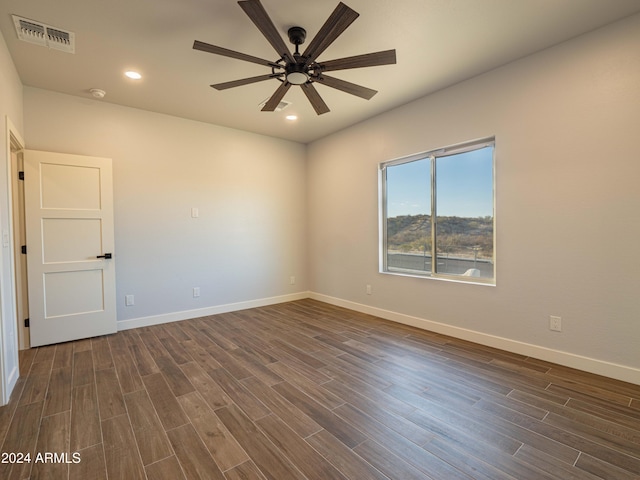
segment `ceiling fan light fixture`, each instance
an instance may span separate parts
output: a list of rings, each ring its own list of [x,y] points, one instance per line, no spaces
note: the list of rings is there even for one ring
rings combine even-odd
[[[292,72],[288,74],[287,75],[287,81],[293,85],[301,85],[307,82],[309,78],[308,75],[302,72]]]
[[[293,85],[300,85],[304,84],[309,80],[309,76],[305,69],[305,65],[301,63],[302,64],[291,64],[287,66],[286,71],[286,80]]]

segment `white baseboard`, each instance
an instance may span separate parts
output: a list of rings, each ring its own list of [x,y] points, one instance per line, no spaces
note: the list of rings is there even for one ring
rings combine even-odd
[[[150,316],[118,321],[117,326],[118,331],[179,321],[230,312],[282,303],[309,298],[310,296],[309,292],[299,292],[299,293],[240,302],[184,311],[174,312],[165,314]]]
[[[518,341],[428,320],[349,301],[316,293],[311,292],[309,297],[316,300],[368,314],[389,320],[480,344],[554,363],[565,366],[635,384],[640,385],[640,369],[608,362]]]
[[[3,394],[3,398],[0,398],[0,407],[9,403],[10,397],[19,378],[19,369],[17,363],[9,373],[6,378],[6,383],[1,390]]]

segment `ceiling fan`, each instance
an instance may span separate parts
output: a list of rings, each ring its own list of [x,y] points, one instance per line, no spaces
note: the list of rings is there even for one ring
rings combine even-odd
[[[195,40],[194,49],[271,67],[271,73],[212,85],[217,91],[277,78],[281,84],[263,107],[261,111],[274,111],[292,85],[299,85],[318,115],[330,112],[329,108],[320,96],[313,84],[318,83],[368,100],[375,95],[377,91],[327,75],[324,72],[391,64],[396,64],[396,54],[395,49],[319,62],[317,58],[355,21],[359,14],[341,2],[329,17],[301,55],[298,47],[305,42],[306,32],[304,28],[295,26],[288,29],[289,40],[295,47],[295,52],[292,54],[259,0],[243,0],[237,2],[261,32],[280,57],[277,61],[271,61]]]

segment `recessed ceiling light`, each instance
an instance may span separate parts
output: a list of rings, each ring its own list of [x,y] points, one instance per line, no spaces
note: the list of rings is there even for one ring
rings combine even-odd
[[[131,79],[138,80],[142,78],[142,75],[139,73],[135,71],[126,71],[124,75]]]
[[[287,115],[285,118],[290,121],[293,121],[298,119],[297,115]]]

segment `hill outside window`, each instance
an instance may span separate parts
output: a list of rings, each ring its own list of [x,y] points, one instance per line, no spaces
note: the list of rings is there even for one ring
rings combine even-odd
[[[380,164],[381,202],[381,243],[380,270],[385,273],[421,276],[495,285],[495,201],[494,162],[495,138],[488,138],[444,148],[386,162]]]

